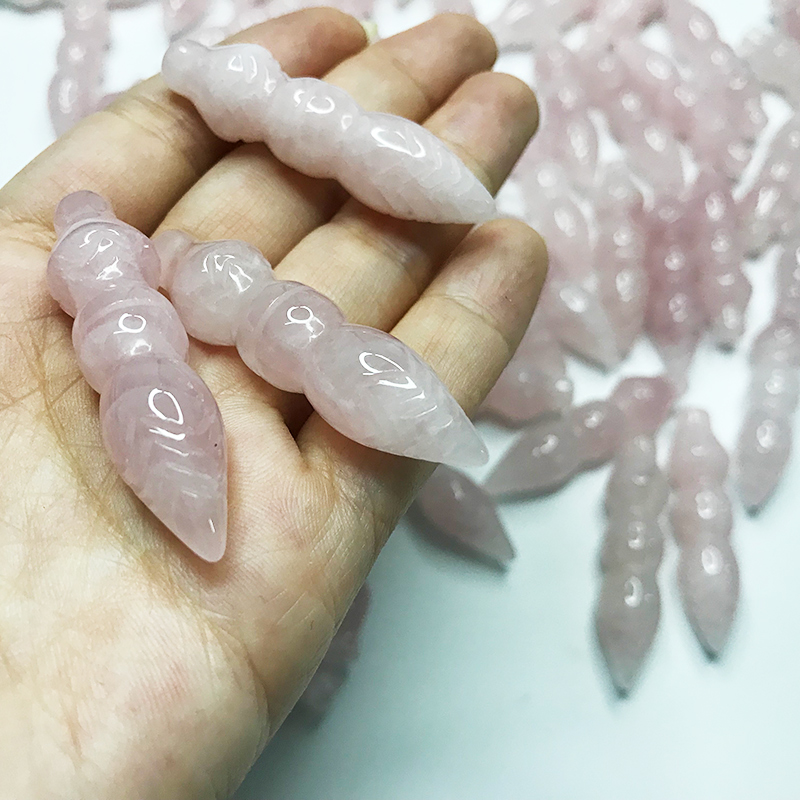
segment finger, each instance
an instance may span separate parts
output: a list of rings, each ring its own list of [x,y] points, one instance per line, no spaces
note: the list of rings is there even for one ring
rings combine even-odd
[[[224,158],[194,186],[167,217],[161,227],[182,229],[201,240],[236,238],[245,240],[262,250],[272,263],[276,263],[309,232],[329,219],[347,198],[337,182],[312,179],[301,175],[278,162],[261,143],[241,146]],[[494,42],[487,30],[474,19],[464,16],[447,14],[373,45],[341,63],[326,76],[325,80],[348,91],[366,109],[394,113],[415,120],[425,119],[469,76],[491,67],[496,55]]]
[[[341,307],[348,320],[388,330],[411,306],[453,249],[469,230],[469,226],[451,225],[445,226],[395,220],[373,212],[353,200],[328,224],[316,230],[299,243],[275,269],[279,277],[308,284],[329,297]],[[483,73],[469,79],[456,92],[427,122],[426,126],[452,148],[493,193],[497,191],[536,130],[538,113],[535,97],[527,85],[512,76],[500,73]]]
[[[52,243],[52,213],[59,200],[66,194],[77,189],[92,189],[110,200],[119,217],[149,234],[194,182],[231,147],[213,136],[189,102],[169,91],[159,75],[130,90],[108,108],[85,119],[30,164],[0,192],[0,220],[25,226],[31,236],[39,237],[47,247]],[[365,46],[365,32],[356,19],[330,8],[314,8],[271,20],[250,30],[239,37],[267,46],[291,75],[320,75]]]

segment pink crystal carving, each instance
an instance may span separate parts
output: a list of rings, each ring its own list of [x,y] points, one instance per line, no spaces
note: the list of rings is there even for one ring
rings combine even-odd
[[[750,355],[752,372],[746,414],[740,431],[736,453],[736,477],[739,493],[746,507],[752,512],[760,510],[777,488],[790,456],[793,439],[792,419],[800,397],[800,380],[798,376],[800,365],[800,328],[796,317],[780,316],[772,321],[754,341]],[[784,259],[780,267],[785,268],[787,264]]]
[[[562,349],[545,328],[535,320],[530,326],[516,352],[482,405],[481,412],[510,426],[517,427],[527,424],[543,416],[561,413],[571,405],[573,392],[573,383],[566,373],[566,364]]]
[[[164,22],[164,27],[170,39],[174,39],[185,35],[199,27],[203,22],[210,10],[209,0],[161,0]]]
[[[595,623],[598,642],[613,684],[619,693],[626,694],[633,688],[655,636],[660,616],[660,594],[656,578],[662,556],[664,536],[660,521],[668,496],[666,480],[657,465],[653,440],[648,436],[636,436],[623,445],[614,462],[612,474],[606,489],[605,502],[608,521],[601,554],[602,583],[595,616]]]
[[[51,121],[57,135],[64,133],[78,121],[96,109],[101,100],[105,53],[109,43],[109,13],[106,0],[66,0],[63,14],[64,36],[58,48],[56,72],[50,84],[48,102]]]
[[[353,663],[359,655],[361,633],[369,609],[371,594],[368,585],[364,584],[358,593],[333,638],[327,651],[318,668],[298,702],[298,708],[315,718],[321,718],[329,711],[336,696],[346,681]]]
[[[539,495],[551,492],[561,487],[580,471],[600,465],[612,457],[618,445],[622,427],[621,411],[606,401],[594,401],[555,418],[547,418],[526,428],[498,463],[484,483],[484,487],[491,496],[528,495]]]
[[[227,141],[264,141],[280,161],[312,177],[337,179],[354,197],[375,210],[401,218],[433,222],[470,223],[485,221],[495,213],[493,197],[460,159],[433,134],[413,122],[394,115],[366,112],[345,91],[313,78],[288,78],[267,50],[251,43],[209,48],[195,42],[183,41],[171,45],[164,58],[162,72],[169,87],[190,99],[213,132]]]
[[[457,548],[466,550],[491,563],[505,569],[515,556],[514,548],[509,540],[498,514],[495,502],[487,492],[463,474],[444,466],[439,466],[425,484],[417,496],[414,507],[434,531]]]
[[[670,414],[676,398],[675,390],[671,382],[664,376],[636,376],[622,379],[608,400],[621,411],[623,420],[622,439],[627,440],[640,436],[653,437],[660,429]]]
[[[574,20],[585,16],[593,8],[594,0],[510,0],[496,18],[488,26],[501,50],[527,50],[550,40],[558,30]]]
[[[796,40],[800,41],[800,6],[793,0],[772,0],[771,5],[773,15],[777,24],[791,36]]]
[[[700,172],[692,189],[688,210],[696,222],[695,252],[699,268],[699,292],[712,338],[719,346],[729,348],[735,345],[744,333],[746,312],[752,291],[751,284],[742,271],[745,253],[739,210],[733,200],[731,180],[717,171],[706,168]]]
[[[728,469],[728,456],[712,433],[707,412],[690,408],[679,415],[670,461],[670,480],[676,492],[670,513],[673,530],[681,551],[678,569],[678,583],[687,616],[703,648],[712,656],[719,655],[727,642],[738,603],[739,589],[739,569],[730,543],[731,519],[729,504],[724,487]]]
[[[407,346],[389,334],[363,326],[347,324],[337,306],[315,290],[296,282],[275,280],[269,263],[251,246],[237,240],[195,244],[187,235],[173,230],[161,235],[156,242],[164,262],[164,285],[189,333],[202,341],[235,345],[247,366],[275,387],[290,392],[303,392],[317,412],[340,433],[368,447],[413,458],[462,466],[476,466],[486,462],[489,454],[469,419],[429,366]]]
[[[637,188],[629,180],[629,176],[618,166],[608,173],[595,193],[595,217],[597,232],[594,248],[594,259],[601,300],[614,333],[616,348],[622,357],[628,353],[643,330],[648,293],[648,278],[644,263],[647,239],[640,222],[642,214],[642,198]]]
[[[79,364],[88,381],[101,394],[100,417],[105,445],[122,478],[153,513],[196,554],[208,561],[218,561],[224,553],[227,528],[227,476],[225,439],[220,412],[208,388],[184,362],[188,346],[187,335],[174,309],[156,290],[160,275],[160,261],[146,236],[117,219],[104,199],[90,192],[77,192],[64,198],[54,213],[58,239],[49,261],[47,276],[52,295],[69,315],[77,315],[72,332]]]
[[[658,199],[655,206],[649,214],[650,234],[647,257],[648,261],[649,287],[646,321],[648,333],[664,361],[667,373],[674,385],[680,389],[685,387],[687,373],[704,326],[705,315],[698,294],[698,266],[696,254],[692,246],[695,239],[696,221],[680,198],[666,195]]]
[[[771,144],[761,171],[754,184],[740,202],[740,212],[746,236],[745,247],[749,255],[759,255],[780,234],[787,234],[795,224],[797,203],[800,198],[800,116],[795,115],[779,130]]]

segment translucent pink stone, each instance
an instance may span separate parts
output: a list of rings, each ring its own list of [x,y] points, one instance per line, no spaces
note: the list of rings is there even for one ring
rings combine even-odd
[[[648,436],[637,436],[622,445],[613,463],[613,469],[606,489],[605,502],[606,513],[610,518],[629,513],[636,513],[639,517],[657,516],[666,504],[669,494],[669,488],[666,478],[658,467],[654,441]]]
[[[557,259],[565,274],[581,280],[592,274],[592,247],[588,223],[571,191],[569,181],[563,169],[553,163],[538,164],[535,169],[520,174],[526,202],[526,218],[548,243],[548,251]]]
[[[574,409],[560,417],[545,419],[528,427],[504,455],[484,483],[484,488],[493,496],[528,494],[537,495],[554,491],[580,471],[602,464],[610,459],[619,445],[622,427],[621,412],[606,401],[596,401]]]
[[[800,321],[800,236],[796,235],[787,241],[781,253],[776,272],[777,291],[776,316],[788,318]]]
[[[255,372],[281,390],[303,392],[318,413],[340,433],[361,444],[390,453],[457,466],[475,466],[486,462],[489,454],[469,419],[430,367],[406,345],[390,335],[371,328],[345,324],[341,311],[328,299],[309,287],[292,282],[274,280],[269,264],[259,252],[242,242],[221,241],[193,245],[183,236],[159,237],[158,246],[166,258],[165,280],[172,299],[189,333],[203,341],[234,341],[244,361]]]
[[[626,356],[643,330],[648,296],[648,280],[644,265],[644,258],[647,241],[644,232],[633,220],[630,213],[623,208],[610,209],[596,212],[597,230],[594,251],[594,260],[601,299],[614,333],[616,348],[621,356]]]
[[[795,223],[796,207],[800,194],[800,117],[794,116],[779,130],[772,142],[761,171],[755,182],[740,202],[740,214],[745,231],[745,248],[750,255],[761,254],[775,237],[792,227]]]
[[[102,84],[105,58],[109,40],[109,13],[106,0],[68,0],[63,7],[64,36],[57,53],[57,68],[48,90],[48,103],[51,121],[57,135],[61,135],[79,120],[95,110],[102,96]]]
[[[298,702],[297,708],[316,718],[324,716],[329,710],[337,694],[347,679],[352,664],[359,655],[361,633],[369,607],[371,593],[366,583],[358,593],[338,629],[334,635],[327,652]]]
[[[723,484],[728,473],[729,459],[727,453],[712,433],[707,412],[697,409],[683,410],[679,415],[673,442],[670,460],[670,482],[676,489],[694,488],[700,485],[718,486]]]
[[[86,379],[101,393],[100,412],[104,443],[119,474],[145,504],[181,541],[206,561],[218,561],[224,553],[227,533],[227,474],[224,433],[219,409],[203,381],[183,362],[188,349],[188,337],[174,308],[156,290],[161,269],[158,254],[144,235],[116,219],[108,203],[88,191],[66,196],[53,215],[59,237],[49,260],[47,278],[54,295],[68,313],[78,314],[72,331],[77,358]]]
[[[244,242],[234,240],[221,243],[195,244],[191,238],[179,231],[167,231],[153,241],[162,258],[163,268],[162,285],[166,288],[182,320],[193,336],[209,344],[234,345],[239,321],[251,305],[253,297],[274,281],[272,269],[257,249]]]
[[[742,271],[745,250],[739,209],[733,199],[731,181],[716,171],[705,169],[700,172],[693,187],[689,205],[690,212],[697,220],[695,253],[699,266],[700,293],[712,337],[717,344],[723,347],[733,347],[744,333],[746,313],[752,291],[751,284]]]
[[[163,295],[146,284],[132,283],[125,286],[117,286],[96,295],[79,310],[73,326],[72,339],[81,369],[88,383],[99,393],[103,391],[116,368],[124,361],[146,355],[158,356],[175,361],[184,361],[188,352],[188,337],[176,311]]]
[[[200,26],[210,10],[209,0],[162,0],[161,4],[163,13],[164,27],[170,40],[187,34]]]
[[[601,552],[602,584],[595,616],[595,624],[599,644],[612,681],[618,692],[625,695],[633,688],[655,636],[660,616],[660,592],[655,578],[663,555],[664,537],[660,521],[668,496],[666,480],[657,465],[654,442],[649,436],[636,436],[625,443],[617,454],[605,494],[605,505],[608,522]]]
[[[654,515],[642,516],[634,510],[622,510],[611,519],[607,526],[601,552],[601,566],[604,571],[610,571],[625,565],[634,568],[655,570],[661,563],[664,547],[664,533],[660,520]]]
[[[270,284],[260,293],[239,323],[236,343],[243,360],[251,369],[277,388],[292,392],[303,392],[309,365],[307,357],[310,347],[324,334],[343,325],[345,320],[341,311],[332,301],[306,286],[295,282],[281,281]]]
[[[674,499],[671,518],[676,538],[682,550],[678,568],[678,583],[687,616],[704,649],[712,656],[719,656],[727,641],[738,603],[739,589],[738,565],[730,545],[731,523],[730,509],[725,497],[724,484],[727,476],[728,456],[712,433],[708,414],[695,408],[680,413],[673,443],[670,464],[671,483],[679,490]]]
[[[770,28],[751,32],[746,38],[741,50],[755,74],[765,85],[786,96],[787,100],[796,108],[800,95],[800,88],[794,78],[800,70],[800,42],[780,28]]]
[[[513,547],[498,516],[496,504],[490,495],[466,476],[445,466],[439,466],[425,484],[417,496],[415,507],[434,530],[447,541],[503,568],[507,567],[515,555]]]
[[[621,379],[608,401],[621,411],[623,422],[623,439],[627,440],[639,436],[651,437],[655,435],[670,415],[676,397],[675,388],[665,376],[645,377],[638,376]]]
[[[568,277],[556,253],[550,252],[550,268],[539,305],[539,313],[544,323],[563,346],[588,361],[604,368],[616,366],[619,362],[619,353],[616,346],[615,333],[600,297],[596,276],[590,275],[582,281]]]
[[[678,140],[670,127],[656,116],[647,98],[640,92],[626,85],[620,94],[613,94],[604,108],[606,112],[612,133],[624,148],[630,163],[636,172],[653,186],[669,191],[678,191],[684,184],[683,168]]]
[[[648,217],[650,228],[650,237],[647,256],[649,281],[649,291],[646,324],[649,335],[662,356],[670,379],[679,389],[685,385],[686,375],[702,331],[705,316],[698,295],[698,263],[693,245],[696,240],[697,222],[680,199],[673,196],[660,197]]]
[[[560,413],[571,405],[573,393],[573,384],[566,373],[566,365],[563,351],[542,325],[532,323],[516,352],[482,405],[481,412],[511,426],[520,426],[531,422],[541,416]]]
[[[184,362],[147,357],[133,359],[117,371],[101,396],[101,415],[104,442],[122,478],[157,517],[182,541],[204,560],[217,562],[225,552],[227,500],[225,435],[218,409],[209,389]]]
[[[57,214],[55,224],[60,237],[53,250],[48,263],[47,278],[50,292],[66,313],[72,316],[101,289],[133,281],[157,288],[160,276],[160,261],[148,238],[132,227],[120,221],[93,217],[97,212],[92,200],[88,200],[82,220],[80,206]],[[87,196],[81,192],[81,197],[69,196],[62,202],[78,204]],[[75,220],[70,227],[64,227],[68,220]]]
[[[620,694],[628,694],[634,686],[655,637],[660,617],[660,595],[653,572],[649,568],[623,565],[605,571],[595,616],[595,624],[599,645],[614,686]]]
[[[800,41],[800,8],[794,0],[772,0],[771,4],[773,15],[777,23],[792,37],[796,40]]]
[[[735,456],[737,486],[743,502],[751,513],[760,510],[778,486],[790,457],[793,440],[792,420],[800,397],[800,379],[797,374],[800,363],[800,327],[795,319],[777,317],[754,340],[750,356],[752,370],[747,409],[740,432]]]
[[[285,164],[311,176],[337,179],[355,198],[378,211],[397,217],[431,222],[474,223],[489,219],[495,212],[494,199],[463,162],[434,135],[414,122],[394,115],[366,112],[341,90],[312,78],[289,79],[265,49],[251,43],[208,48],[195,42],[183,41],[173,44],[164,57],[162,73],[169,87],[190,99],[216,135],[230,141],[264,141]]]
[[[409,457],[457,466],[478,466],[489,460],[487,450],[466,415],[432,370],[406,345],[390,335],[374,329],[356,325],[342,325],[333,335],[321,336],[309,353],[304,391],[309,401],[318,413],[340,433],[366,446]]]
[[[527,50],[538,44],[550,40],[558,30],[570,21],[583,15],[591,8],[593,0],[511,0],[503,8],[501,12],[488,26],[501,50]]]

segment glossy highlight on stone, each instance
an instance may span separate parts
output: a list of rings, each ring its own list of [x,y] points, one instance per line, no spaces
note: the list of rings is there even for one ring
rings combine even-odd
[[[214,133],[228,141],[264,141],[282,162],[312,177],[337,179],[355,198],[379,212],[400,218],[443,223],[477,223],[492,217],[496,208],[492,196],[461,160],[434,135],[414,122],[394,115],[364,111],[345,91],[314,78],[288,78],[268,51],[255,44],[238,44],[210,48],[188,40],[174,43],[163,58],[162,75],[170,88],[191,100]]]
[[[678,571],[678,583],[687,616],[703,648],[713,657],[718,656],[726,645],[738,604],[739,590],[739,568],[730,543],[732,521],[724,487],[728,469],[728,456],[712,433],[707,412],[695,409],[681,411],[673,442],[670,463],[670,481],[677,491],[671,510],[671,519],[676,539],[681,549]]]
[[[243,242],[225,241],[194,244],[183,234],[165,231],[155,242],[164,260],[164,284],[190,335],[207,342],[235,343],[245,363],[265,380],[284,391],[303,392],[316,411],[336,430],[362,445],[394,454],[457,466],[475,466],[485,463],[489,454],[471,422],[433,370],[409,347],[391,335],[375,329],[346,323],[340,310],[329,299],[309,287],[294,282],[275,280],[268,262],[257,251]]]
[[[105,446],[121,477],[152,512],[196,554],[213,563],[223,557],[227,535],[227,470],[225,437],[220,412],[207,386],[184,362],[189,340],[176,311],[157,290],[161,262],[146,236],[115,218],[109,205],[94,193],[82,191],[67,196],[55,211],[54,222],[59,237],[48,263],[47,277],[52,294],[68,314],[77,315],[73,329],[73,340],[79,364],[88,382],[101,394],[100,417]]]

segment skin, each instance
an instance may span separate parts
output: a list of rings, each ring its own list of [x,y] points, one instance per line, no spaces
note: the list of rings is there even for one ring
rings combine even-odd
[[[197,799],[228,797],[297,700],[384,542],[433,466],[368,450],[335,433],[299,396],[277,392],[249,372],[232,350],[193,344],[189,359],[219,401],[230,445],[229,548],[220,564],[206,565],[170,536],[118,478],[101,445],[97,398],[79,374],[70,341],[71,322],[48,295],[43,275],[54,238],[51,215],[61,196],[78,189],[93,189],[108,198],[121,218],[148,233],[180,227],[199,239],[241,238],[262,249],[280,278],[305,282],[340,304],[348,320],[391,331],[428,361],[468,412],[476,408],[504,367],[527,326],[547,269],[542,239],[520,221],[496,220],[474,230],[396,221],[367,210],[330,182],[308,179],[280,165],[262,145],[230,146],[211,136],[191,107],[154,77],[62,137],[0,191],[0,457],[4,466],[0,493],[0,798]],[[238,37],[268,46],[291,75],[316,75],[348,90],[368,109],[392,112],[422,122],[449,144],[493,191],[499,187],[537,127],[537,105],[529,87],[508,75],[488,73],[497,55],[491,36],[475,19],[449,14],[369,47],[357,21],[331,9],[310,9],[265,23]]]

